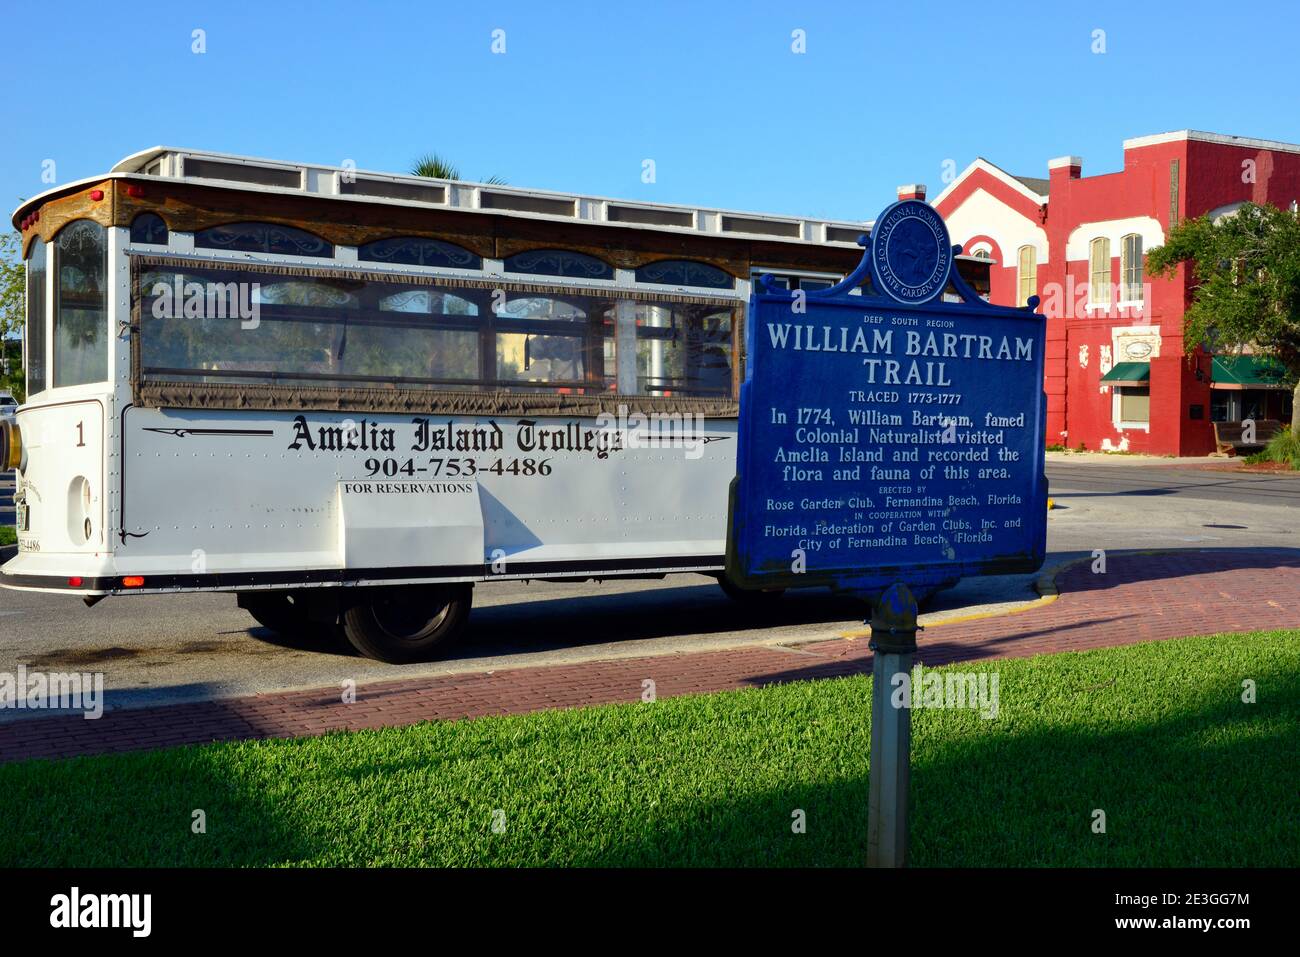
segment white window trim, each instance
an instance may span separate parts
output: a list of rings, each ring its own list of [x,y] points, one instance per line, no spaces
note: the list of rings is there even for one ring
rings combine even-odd
[[[1120,420],[1120,412],[1121,408],[1120,399],[1124,386],[1111,386],[1112,400],[1112,414],[1111,418],[1113,426],[1120,431],[1142,431],[1150,434],[1150,423],[1149,419],[1145,422],[1129,422]]]
[[[1132,266],[1127,252],[1129,238],[1136,238],[1139,246],[1138,263],[1142,281],[1138,285],[1139,291],[1144,288],[1146,277],[1145,261],[1146,249],[1144,238],[1140,232],[1129,232],[1120,237],[1120,280],[1118,284],[1120,296],[1129,288],[1128,276]],[[1121,308],[1130,307],[1135,304],[1142,304],[1144,299],[1120,301],[1117,305]]]
[[[1089,300],[1087,311],[1094,311],[1109,310],[1113,304],[1112,296],[1115,291],[1113,279],[1113,258],[1111,254],[1112,248],[1109,236],[1095,236],[1088,242],[1088,270],[1087,277]],[[1107,278],[1108,298],[1103,302],[1093,302],[1092,297],[1094,282],[1093,278],[1095,271],[1093,257],[1094,246],[1100,242],[1105,242],[1106,264],[1105,273]]]
[[[1029,298],[1038,294],[1038,251],[1033,244],[1023,244],[1016,249],[1016,295],[1017,307],[1026,304]],[[1027,296],[1022,296],[1022,288],[1025,278],[1027,278],[1022,255],[1027,248],[1033,255],[1033,276],[1032,287]]]
[[[1107,238],[1111,240],[1112,249],[1116,249],[1115,243],[1121,240],[1124,235],[1136,233],[1142,237],[1144,253],[1165,243],[1165,235],[1157,220],[1149,216],[1097,221],[1079,224],[1068,234],[1066,246],[1066,262],[1088,260],[1090,241],[1095,238]]]

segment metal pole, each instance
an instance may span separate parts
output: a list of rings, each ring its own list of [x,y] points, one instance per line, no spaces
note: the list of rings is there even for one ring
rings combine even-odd
[[[869,782],[868,867],[896,868],[906,866],[908,847],[908,813],[910,778],[911,689],[905,684],[901,685],[908,693],[901,707],[894,707],[895,675],[910,673],[916,647],[917,605],[909,589],[901,583],[890,586],[877,603],[871,622],[873,659],[872,719]]]

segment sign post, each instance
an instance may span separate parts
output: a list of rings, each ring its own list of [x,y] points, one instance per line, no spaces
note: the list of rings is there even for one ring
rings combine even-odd
[[[869,782],[868,867],[904,867],[908,848],[908,815],[910,774],[911,707],[897,707],[890,701],[896,675],[910,673],[916,647],[917,605],[906,585],[896,584],[885,591],[876,607],[871,621],[873,658],[872,719]]]
[[[829,586],[875,602],[870,859],[884,867],[904,864],[911,711],[888,706],[892,676],[910,668],[915,647],[916,601],[967,576],[1034,572],[1042,566],[1046,551],[1045,400],[1043,385],[1045,321],[1033,296],[1025,308],[998,307],[981,299],[953,268],[961,247],[951,246],[943,218],[924,201],[903,200],[888,207],[858,243],[868,247],[861,264],[841,283],[819,293],[778,289],[764,277],[756,285],[746,317],[746,371],[741,390],[737,474],[732,483],[725,573],[737,587],[748,589]]]

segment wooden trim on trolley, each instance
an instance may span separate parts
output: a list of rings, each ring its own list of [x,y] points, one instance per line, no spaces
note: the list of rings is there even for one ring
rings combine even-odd
[[[601,258],[620,268],[633,269],[662,259],[687,259],[711,264],[740,279],[748,279],[752,268],[850,273],[860,262],[861,249],[720,235],[677,233],[634,225],[536,219],[486,212],[407,206],[310,194],[301,195],[255,191],[146,177],[116,176],[47,200],[39,207],[39,220],[23,232],[23,255],[36,235],[49,242],[66,223],[86,217],[107,226],[128,226],[140,213],[155,213],[174,231],[192,232],[238,222],[257,221],[305,229],[336,245],[358,246],[381,239],[409,236],[453,242],[485,258],[501,259],[519,252],[551,248],[570,250]],[[129,196],[126,185],[138,186],[141,195]],[[101,201],[90,198],[95,189],[104,192]]]

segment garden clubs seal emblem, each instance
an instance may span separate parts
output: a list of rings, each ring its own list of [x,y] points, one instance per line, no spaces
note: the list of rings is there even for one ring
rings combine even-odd
[[[871,277],[877,292],[906,304],[922,304],[940,296],[947,287],[953,262],[953,251],[946,227],[940,215],[925,202],[911,199],[898,202],[888,207],[874,224],[870,236]]]

